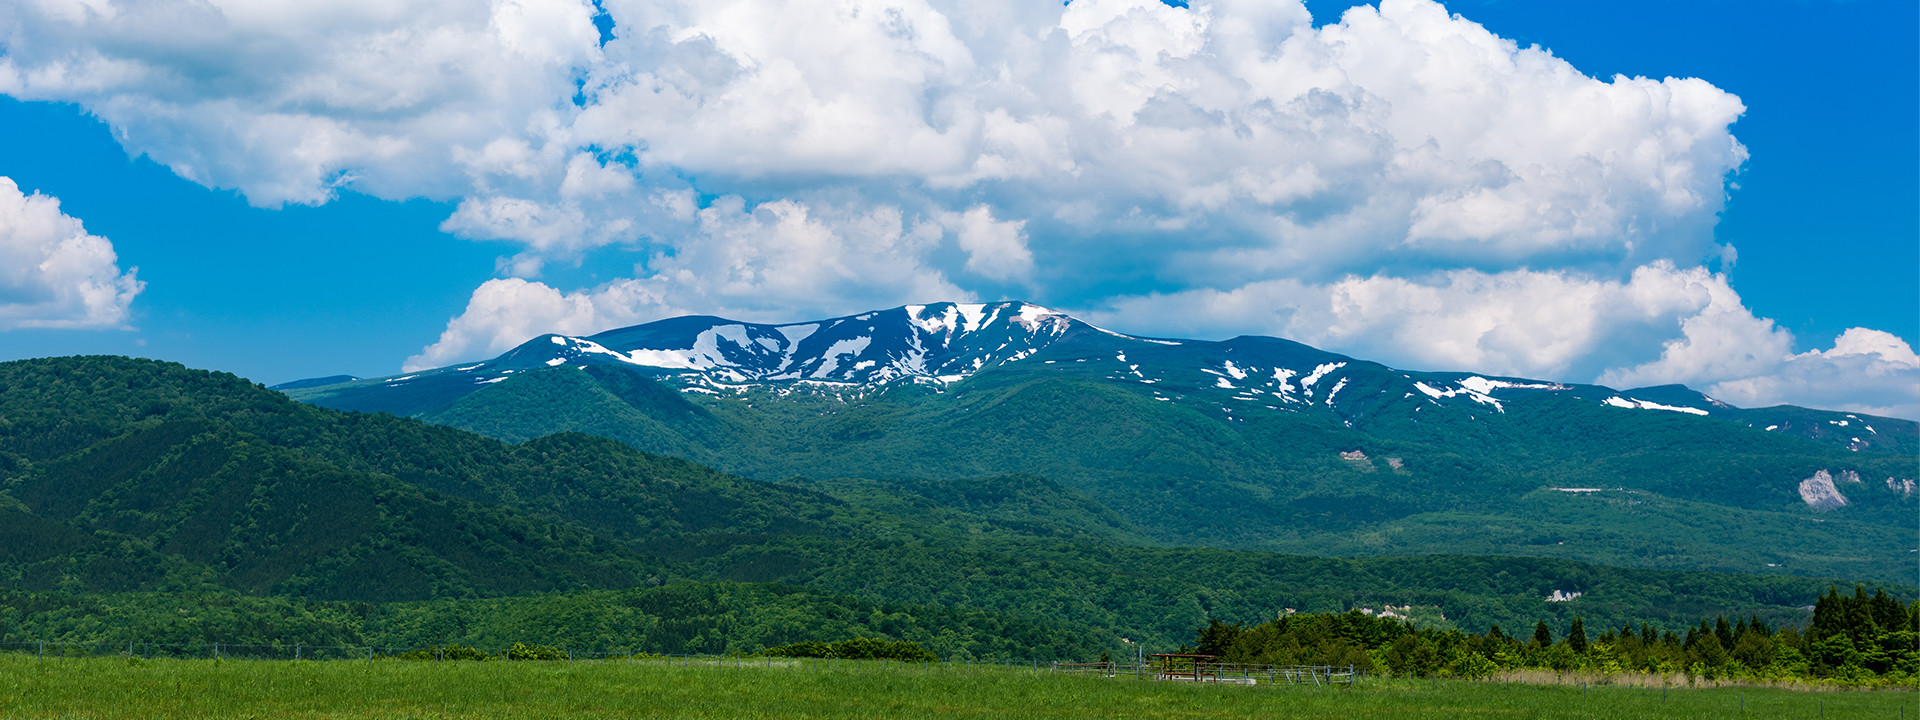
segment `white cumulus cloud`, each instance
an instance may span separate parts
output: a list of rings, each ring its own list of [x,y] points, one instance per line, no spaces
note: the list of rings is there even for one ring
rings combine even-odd
[[[462,160],[498,141],[561,147],[574,78],[599,59],[592,5],[585,0],[457,0],[292,2],[279,0],[103,2],[24,0],[0,16],[0,92],[20,99],[77,102],[110,125],[130,151],[149,155],[185,178],[208,186],[238,189],[257,206],[326,202],[341,185],[388,198],[465,196],[476,184]]]
[[[1473,270],[1453,270],[1412,278],[1385,275],[1349,276],[1324,283],[1278,280],[1257,282],[1229,290],[1206,289],[1119,298],[1089,314],[1101,322],[1156,334],[1212,336],[1242,332],[1272,334],[1408,368],[1428,370],[1466,369],[1511,375],[1558,378],[1590,378],[1613,367],[1645,361],[1688,320],[1716,310],[1716,298],[1738,299],[1721,274],[1659,262],[1636,269],[1625,281],[1578,272],[1522,270],[1489,273]]]
[[[133,269],[121,272],[116,254],[109,240],[85,232],[80,220],[62,213],[58,199],[37,193],[25,195],[11,178],[0,177],[0,331],[21,328],[113,328],[125,326],[129,318],[128,306],[144,287]]]
[[[1297,0],[1199,0],[1180,8],[1155,0],[602,0],[438,0],[313,3],[225,0],[120,3],[26,0],[0,18],[0,94],[80,104],[110,124],[124,144],[205,185],[238,189],[257,205],[327,202],[342,187],[388,198],[424,196],[458,201],[444,231],[516,245],[492,280],[409,367],[493,352],[548,330],[581,332],[691,311],[779,321],[1020,288],[1052,305],[1085,307],[1122,328],[1274,333],[1403,364],[1626,383],[1689,382],[1745,399],[1814,397],[1855,407],[1907,407],[1858,397],[1903,372],[1899,352],[1797,351],[1792,334],[1753,314],[1712,264],[1736,257],[1712,232],[1731,175],[1748,156],[1731,131],[1745,105],[1701,78],[1590,77],[1543,47],[1524,47],[1427,0],[1384,0],[1317,27]],[[553,288],[535,279],[543,266],[611,247],[633,253],[632,276],[590,288]],[[591,21],[600,7],[614,23],[604,38]]]
[[[1426,370],[1468,370],[1524,377],[1597,382],[1621,389],[1671,383],[1687,384],[1738,406],[1755,407],[1786,403],[1920,419],[1920,360],[1903,340],[1881,331],[1856,327],[1839,337],[1832,349],[1794,353],[1796,338],[1773,321],[1755,316],[1722,274],[1660,262],[1635,269],[1625,281],[1576,272],[1519,270],[1491,273],[1458,269],[1418,278],[1350,276],[1320,285],[1287,280],[1257,282],[1227,291],[1199,290],[1118,298],[1086,314],[1097,322],[1135,332],[1176,336],[1215,336],[1247,332],[1271,334],[1398,366]]]
[[[1888,332],[1852,327],[1836,339],[1833,348],[1780,357],[1750,372],[1690,379],[1715,396],[1743,407],[1758,407],[1785,404],[1852,411],[1910,419],[1920,419],[1920,359],[1909,344]]]
[[[966,270],[997,280],[1022,279],[1031,273],[1033,260],[1024,229],[1025,221],[999,221],[994,218],[990,206],[978,205],[961,214],[948,213],[942,216],[944,223],[955,230],[959,247],[967,254]]]
[[[1017,222],[1074,268],[1073,255],[1102,252],[1106,233],[1148,234],[1133,261],[1180,282],[1309,273],[1326,277],[1373,268],[1379,254],[1488,269],[1580,261],[1630,267],[1666,257],[1684,263],[1720,253],[1709,231],[1725,196],[1723,177],[1746,157],[1728,127],[1745,110],[1738,99],[1698,79],[1590,78],[1544,49],[1519,46],[1427,0],[1386,0],[1316,30],[1298,2],[1199,2],[1185,9],[1150,0],[1085,0],[1068,4],[936,1],[608,0],[614,38],[603,46],[583,0],[447,0],[292,4],[236,1],[95,5],[35,0],[6,19],[0,90],[15,97],[78,102],[114,126],[130,150],[149,154],[196,182],[241,189],[255,203],[324,202],[341,186],[389,197],[423,195],[463,200],[447,229],[560,253],[643,238],[675,243],[672,223],[643,200],[660,191],[817,202],[822,191],[848,202],[898,207],[916,222],[990,203],[999,222]],[[1018,268],[968,258],[990,275]]]
[[[515,278],[491,280],[476,290],[464,311],[451,320],[437,341],[406,362],[408,372],[500,352],[544,332],[583,334],[691,312],[716,314],[737,319],[780,322],[838,314],[849,308],[887,307],[898,298],[974,299],[925,262],[928,252],[947,232],[934,223],[907,225],[898,209],[816,207],[784,199],[749,207],[741,197],[725,197],[691,214],[686,230],[700,239],[674,252],[657,254],[647,260],[647,277],[616,280],[594,288],[565,292],[542,283]],[[976,222],[996,229],[990,217]]]

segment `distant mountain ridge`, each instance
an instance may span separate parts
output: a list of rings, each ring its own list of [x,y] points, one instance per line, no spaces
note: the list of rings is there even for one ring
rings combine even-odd
[[[687,316],[582,337],[543,335],[493,359],[393,377],[287,391],[295,399],[335,409],[393,413],[520,443],[567,431],[595,435],[756,480],[819,490],[1019,475],[1042,478],[1091,503],[1073,516],[1111,520],[1076,525],[1111,541],[1349,556],[1466,553],[1543,556],[1651,568],[1824,575],[1911,581],[1920,431],[1914,422],[1792,407],[1740,409],[1678,385],[1626,390],[1534,379],[1402,370],[1277,338],[1246,336],[1214,342],[1136,337],[1109,331],[1027,302],[913,305],[814,322],[776,325]]]
[[[1391,408],[1406,415],[1438,408],[1475,413],[1505,413],[1506,404],[1549,393],[1583,399],[1616,409],[1708,416],[1860,450],[1910,450],[1920,447],[1920,427],[1911,421],[1784,406],[1761,409],[1740,409],[1678,384],[1620,391],[1600,386],[1454,372],[1403,371],[1277,338],[1243,336],[1220,342],[1126,336],[1028,302],[915,304],[826,320],[781,324],[747,323],[709,316],[685,316],[579,337],[551,334],[537,337],[493,359],[398,376],[363,380],[335,376],[276,385],[300,398],[341,409],[383,410],[409,416],[444,409],[468,394],[533,369],[564,366],[618,365],[677,380],[685,393],[736,393],[750,386],[812,386],[832,391],[869,390],[899,381],[945,386],[987,370],[1022,362],[1057,363],[1069,358],[1029,360],[1064,340],[1078,352],[1070,361],[1101,363],[1111,381],[1147,386],[1164,383],[1254,410],[1321,413],[1350,426],[1354,420]]]

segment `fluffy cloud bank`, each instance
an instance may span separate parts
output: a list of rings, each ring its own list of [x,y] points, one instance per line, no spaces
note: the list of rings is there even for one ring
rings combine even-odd
[[[1851,328],[1836,339],[1832,348],[1775,358],[1749,373],[1711,374],[1676,379],[1697,384],[1718,397],[1739,406],[1754,407],[1786,403],[1821,408],[1830,408],[1912,419],[1920,417],[1920,359],[1909,344],[1890,333],[1864,328]]]
[[[1890,333],[1858,327],[1845,332],[1830,349],[1795,353],[1795,336],[1747,309],[1724,275],[1661,261],[1635,269],[1625,281],[1568,271],[1449,271],[1411,279],[1381,275],[1351,276],[1324,285],[1277,279],[1224,291],[1203,290],[1116,299],[1086,316],[1110,326],[1174,335],[1228,335],[1245,332],[1279,335],[1408,368],[1473,371],[1539,378],[1590,380],[1622,389],[1682,382],[1743,408],[1789,403],[1911,418],[1920,417],[1920,360],[1909,345]]]
[[[144,286],[131,270],[122,273],[109,240],[86,233],[80,220],[61,213],[58,199],[39,194],[24,195],[12,179],[0,176],[0,330],[23,328],[108,328],[124,326],[128,319],[128,306]]]
[[[1793,338],[1751,313],[1713,265],[1734,255],[1712,235],[1729,176],[1747,157],[1730,126],[1745,110],[1739,99],[1699,79],[1591,78],[1540,47],[1521,47],[1427,0],[1383,0],[1316,29],[1298,1],[1212,0],[1174,8],[1156,0],[831,0],[439,0],[294,4],[221,0],[112,4],[88,0],[26,0],[1,24],[0,93],[80,103],[113,125],[125,143],[200,183],[239,190],[258,205],[325,202],[342,186],[379,196],[458,199],[446,231],[518,244],[517,252],[409,368],[487,354],[546,330],[583,331],[689,311],[788,320],[926,300],[1017,295],[1094,311],[1116,327],[1185,334],[1271,332],[1393,362],[1581,379],[1746,384],[1752,398],[1829,386],[1841,398],[1863,353],[1795,353]],[[551,288],[536,279],[543,265],[623,250],[633,252],[633,276],[590,288]]]
[[[696,311],[747,320],[782,322],[837,314],[846,306],[873,308],[896,304],[899,297],[972,298],[919,259],[949,231],[933,222],[907,226],[898,210],[818,209],[788,201],[766,203],[749,210],[739,198],[722,198],[690,219],[701,241],[687,244],[679,255],[655,257],[649,277],[617,280],[589,290],[565,293],[541,283],[515,278],[491,280],[476,290],[463,313],[451,321],[437,342],[405,362],[406,371],[434,367],[466,358],[497,353],[544,332],[587,333]],[[959,235],[988,235],[981,255],[1002,263],[1018,239],[1018,228],[995,222],[983,208],[948,218]]]
[[[1543,49],[1519,47],[1427,0],[1389,0],[1316,30],[1299,3],[1223,0],[1178,9],[1153,0],[1082,0],[1065,5],[1013,1],[852,0],[831,2],[608,0],[612,37],[602,38],[584,0],[427,0],[409,3],[101,2],[29,0],[8,21],[0,91],[16,97],[79,102],[114,126],[128,146],[203,184],[240,189],[254,203],[323,202],[342,186],[385,197],[462,198],[448,229],[555,253],[646,238],[677,245],[687,230],[660,202],[675,193],[895,207],[915,222],[988,204],[1062,256],[1101,250],[1112,235],[1136,236],[1132,264],[1163,268],[1173,281],[1371,270],[1385,252],[1409,261],[1507,268],[1524,264],[1690,262],[1719,253],[1709,230],[1724,198],[1723,177],[1746,156],[1727,128],[1745,110],[1738,99],[1698,79],[1589,78]],[[1013,257],[969,263],[986,278],[1011,277],[1024,263]],[[1107,275],[1086,272],[1070,281],[1098,287]]]
[[[112,2],[101,0],[21,0],[0,21],[6,55],[0,58],[0,91],[17,98],[77,102],[111,125],[130,151],[146,154],[196,183],[241,190],[253,204],[324,203],[344,184],[384,197],[455,197],[471,191],[464,167],[488,160],[489,143],[541,142],[545,132],[566,122],[557,113],[582,68],[598,59],[591,5],[563,0],[286,2],[267,0]]]

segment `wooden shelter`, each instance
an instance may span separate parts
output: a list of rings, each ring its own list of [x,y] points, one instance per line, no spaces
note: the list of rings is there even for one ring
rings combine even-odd
[[[1166,653],[1147,656],[1158,666],[1156,679],[1167,680],[1181,680],[1198,682],[1219,681],[1219,673],[1213,666],[1218,656],[1199,654]]]

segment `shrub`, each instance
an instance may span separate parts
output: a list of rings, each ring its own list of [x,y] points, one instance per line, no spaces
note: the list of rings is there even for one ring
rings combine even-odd
[[[432,661],[442,660],[451,661],[485,661],[493,659],[490,654],[477,649],[456,644],[452,644],[444,646],[434,646],[423,649],[418,649],[397,655],[397,659]]]
[[[515,643],[508,651],[508,657],[510,661],[550,661],[563,659],[562,653],[556,648],[550,646],[534,645],[529,645],[522,643]]]
[[[789,644],[767,649],[762,654],[778,657],[807,657],[849,659],[885,659],[918,662],[936,662],[938,657],[915,642],[903,641],[889,641],[867,638],[856,639],[827,643],[812,641]]]

